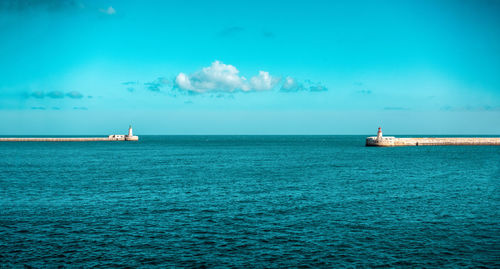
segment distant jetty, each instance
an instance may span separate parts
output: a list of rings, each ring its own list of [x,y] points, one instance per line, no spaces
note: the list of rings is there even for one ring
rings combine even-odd
[[[500,138],[490,137],[433,137],[411,138],[398,138],[391,136],[383,136],[380,126],[378,130],[377,136],[369,137],[366,138],[366,146],[375,147],[384,147],[407,146],[434,146],[467,145],[495,145],[500,146]]]
[[[110,135],[107,137],[20,137],[4,138],[0,138],[0,142],[74,142],[97,141],[138,141],[139,137],[133,135],[132,126],[129,126],[129,130],[127,135]]]

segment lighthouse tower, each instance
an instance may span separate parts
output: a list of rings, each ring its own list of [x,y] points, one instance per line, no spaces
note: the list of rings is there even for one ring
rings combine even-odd
[[[377,134],[377,138],[375,139],[380,140],[382,139],[382,134],[381,127],[379,127],[378,130]]]
[[[134,136],[133,133],[132,127],[131,125],[129,126],[128,135],[125,136],[125,140],[130,141],[135,141],[139,140],[138,136]]]

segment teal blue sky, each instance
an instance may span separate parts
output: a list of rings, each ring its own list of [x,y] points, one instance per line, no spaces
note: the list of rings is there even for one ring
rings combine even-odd
[[[138,134],[372,134],[380,124],[387,134],[500,134],[500,1],[177,1],[3,0],[0,4],[0,134],[96,134],[123,133],[131,123]]]

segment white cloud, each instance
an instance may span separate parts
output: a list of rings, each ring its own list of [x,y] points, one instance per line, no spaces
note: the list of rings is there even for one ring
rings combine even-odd
[[[263,71],[259,71],[259,75],[251,78],[249,82],[245,77],[239,75],[239,72],[235,66],[226,64],[219,61],[215,61],[208,67],[202,68],[202,70],[189,75],[182,73],[178,74],[175,80],[176,87],[182,90],[196,93],[217,92],[227,92],[242,91],[246,92],[253,91],[262,91],[271,90],[279,81],[279,79],[273,77],[267,72]]]
[[[298,88],[303,86],[301,85],[300,85],[291,77],[286,77],[285,80],[284,84],[282,86],[281,90],[284,91],[296,91],[300,89]]]
[[[280,80],[269,75],[269,72],[263,71],[259,71],[259,75],[251,78],[250,81],[251,88],[252,88],[259,91],[267,90],[271,90],[279,81]]]
[[[110,6],[106,9],[99,9],[100,12],[110,15],[116,14],[116,10],[111,6]]]
[[[196,91],[192,85],[191,86],[191,82],[189,78],[186,74],[182,73],[179,73],[175,80],[175,84],[180,88],[186,90],[192,91]]]

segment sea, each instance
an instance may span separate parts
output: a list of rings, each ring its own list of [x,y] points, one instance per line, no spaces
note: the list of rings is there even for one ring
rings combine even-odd
[[[0,142],[0,267],[31,267],[36,268],[73,267],[248,268],[317,268],[368,267],[415,268],[500,267],[500,146],[440,146],[377,148],[364,147],[365,136],[141,136],[139,142]]]

